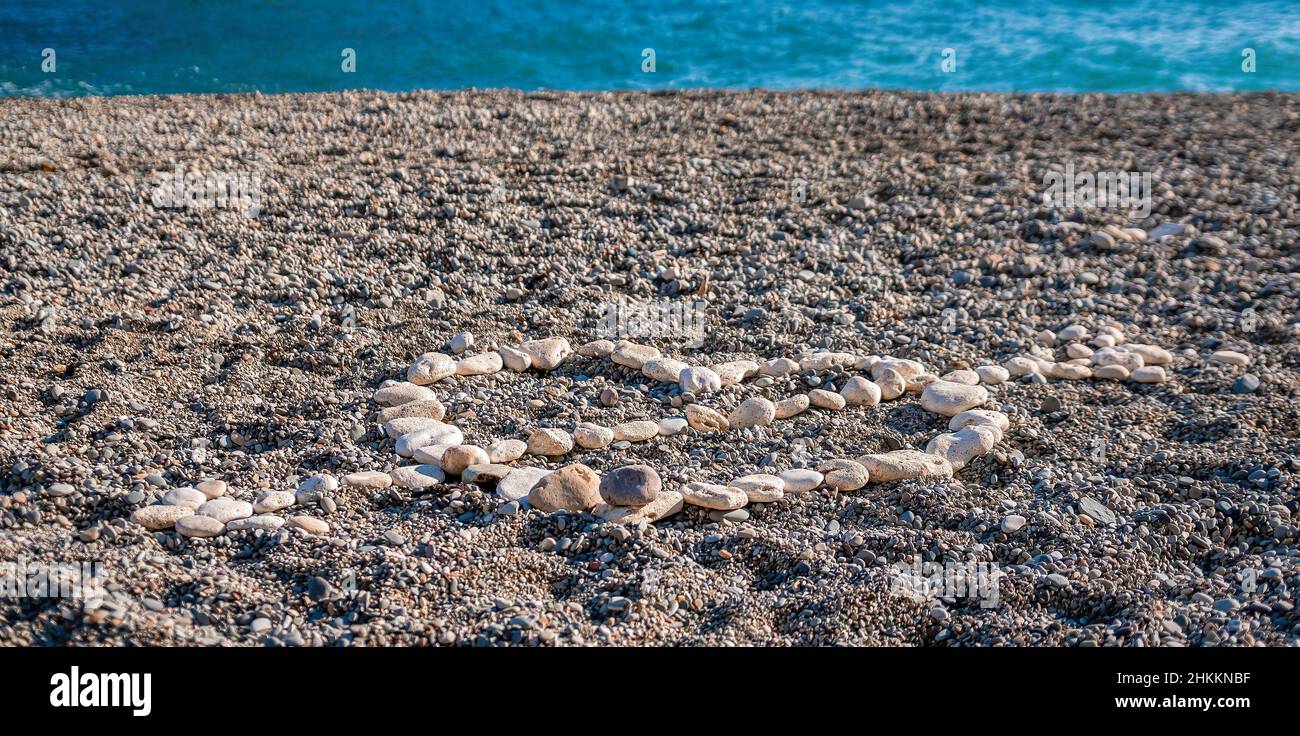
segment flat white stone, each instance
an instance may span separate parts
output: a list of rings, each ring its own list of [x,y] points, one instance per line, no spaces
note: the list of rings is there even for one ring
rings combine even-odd
[[[445,407],[438,399],[423,399],[409,402],[395,406],[383,408],[379,413],[378,420],[381,424],[395,419],[411,417],[441,420],[445,415]]]
[[[614,343],[605,339],[598,339],[581,345],[577,350],[578,354],[585,357],[600,358],[606,358],[610,356],[614,348]]]
[[[208,516],[224,524],[232,520],[250,517],[254,514],[252,505],[246,502],[224,497],[208,501],[195,510],[196,515]]]
[[[834,459],[825,461],[818,466],[818,471],[824,474],[824,482],[827,486],[843,491],[849,491],[859,489],[866,485],[869,480],[869,473],[866,467],[856,461],[847,459]]]
[[[950,372],[941,377],[940,380],[967,385],[976,385],[980,383],[980,377],[975,371],[962,369]]]
[[[726,431],[730,425],[728,419],[712,408],[697,404],[690,404],[685,407],[686,418],[691,427],[697,431],[704,432],[717,432]]]
[[[572,348],[566,339],[561,336],[525,341],[521,347],[531,358],[533,368],[545,371],[549,371],[559,367],[573,352]]]
[[[533,486],[542,478],[552,472],[545,469],[527,466],[518,466],[498,482],[495,491],[498,496],[506,501],[517,501],[527,497]]]
[[[983,405],[989,400],[988,391],[983,387],[949,382],[940,380],[927,385],[921,394],[921,406],[928,411],[951,417],[963,411]]]
[[[950,478],[953,474],[953,468],[944,458],[910,449],[905,449],[877,454],[867,454],[859,457],[855,460],[867,468],[871,482],[878,483],[915,479]]]
[[[586,449],[598,449],[606,447],[614,441],[615,435],[613,430],[590,422],[584,422],[575,429],[573,435],[578,445]]]
[[[155,505],[138,509],[131,514],[131,521],[142,526],[151,531],[158,531],[173,528],[177,520],[195,514],[194,509],[185,506]]]
[[[260,514],[251,517],[232,520],[226,523],[225,527],[226,531],[257,530],[274,531],[285,525],[285,518],[271,514]]]
[[[438,445],[458,445],[463,443],[464,439],[463,434],[459,428],[453,425],[440,424],[436,426],[427,426],[422,429],[401,435],[395,444],[395,450],[400,457],[412,457],[417,449]]]
[[[807,410],[810,405],[810,400],[808,394],[797,394],[775,403],[774,419],[786,419],[797,415]]]
[[[494,374],[500,371],[504,365],[500,353],[493,351],[479,354],[468,358],[464,358],[456,363],[456,376],[470,376]]]
[[[1102,348],[1094,353],[1091,357],[1093,364],[1097,366],[1120,365],[1132,372],[1144,366],[1144,360],[1140,354],[1120,350],[1113,348]]]
[[[697,366],[688,366],[679,373],[679,384],[682,392],[697,395],[719,391],[722,387],[721,377],[713,369]]]
[[[851,366],[857,362],[857,356],[850,353],[838,352],[818,352],[801,359],[799,363],[800,370],[822,372],[836,367]]]
[[[1173,360],[1173,354],[1165,349],[1154,345],[1138,343],[1126,343],[1121,346],[1122,350],[1140,355],[1143,359],[1144,365],[1152,365],[1159,366],[1172,364]]]
[[[452,357],[442,353],[434,352],[426,352],[417,357],[408,369],[407,374],[407,382],[423,386],[435,383],[456,373],[456,363]]]
[[[424,429],[440,429],[448,425],[439,420],[427,417],[399,417],[384,422],[382,426],[385,435],[391,439],[397,439],[404,435]]]
[[[784,496],[785,483],[779,476],[767,474],[752,474],[733,479],[728,486],[738,488],[745,492],[750,503],[766,503],[778,501]]]
[[[646,441],[658,436],[658,423],[644,419],[616,424],[612,429],[614,434],[615,441],[624,441],[637,442]]]
[[[836,411],[844,409],[846,405],[846,400],[841,394],[831,391],[823,389],[814,389],[808,392],[809,403],[814,407]]]
[[[713,365],[712,369],[719,377],[722,388],[739,383],[746,378],[758,372],[758,364],[750,360],[737,360]]]
[[[409,382],[397,382],[377,390],[373,397],[375,402],[384,406],[395,406],[414,401],[435,399],[436,395],[432,389]]]
[[[763,376],[778,378],[800,371],[800,363],[788,358],[781,357],[769,360],[760,364],[758,373]]]
[[[175,523],[175,529],[182,536],[193,538],[209,538],[218,536],[224,533],[226,529],[226,523],[211,517],[198,514],[179,518]]]
[[[167,505],[180,506],[186,506],[192,509],[196,509],[208,500],[207,496],[197,489],[188,487],[183,487],[170,490],[163,496],[162,503]]]
[[[389,473],[395,486],[412,490],[421,490],[433,487],[445,482],[447,476],[438,466],[430,464],[397,467]]]
[[[670,417],[659,420],[657,424],[659,434],[663,436],[672,436],[677,434],[686,429],[688,425],[687,420],[683,417]]]
[[[510,463],[523,456],[527,449],[526,443],[517,439],[506,439],[491,444],[486,448],[490,463]]]
[[[892,370],[905,380],[919,376],[928,372],[923,364],[915,360],[887,357],[880,358],[870,369],[873,380],[878,383],[885,370]]]
[[[881,399],[881,391],[878,385],[861,376],[853,376],[847,380],[839,392],[849,406],[873,406],[878,405]]]
[[[1167,376],[1162,366],[1144,366],[1131,372],[1130,379],[1135,382],[1147,384],[1162,383],[1167,380]]]
[[[661,353],[658,349],[651,346],[641,345],[624,340],[614,343],[613,349],[610,355],[611,360],[617,364],[640,370],[648,360],[661,357]]]
[[[381,489],[389,487],[392,482],[391,477],[386,473],[379,471],[359,471],[359,472],[348,474],[342,480],[345,485],[351,486]]]
[[[1125,380],[1129,378],[1130,372],[1128,369],[1120,365],[1097,366],[1091,371],[1094,378],[1114,380]]]
[[[992,426],[997,430],[998,436],[997,441],[1001,441],[1003,434],[1009,429],[1010,423],[1009,417],[1004,413],[992,410],[978,409],[974,409],[961,412],[953,416],[949,423],[950,431],[956,431],[972,425],[981,425]]]
[[[1237,351],[1227,350],[1218,350],[1211,354],[1211,361],[1222,364],[1238,366],[1245,366],[1249,365],[1251,361],[1249,356]]]
[[[997,430],[994,426],[972,425],[952,433],[943,433],[931,439],[926,449],[926,453],[938,456],[948,461],[955,471],[960,470],[971,461],[991,451],[997,442]]]
[[[681,494],[685,502],[695,505],[717,510],[732,510],[744,507],[748,502],[748,496],[745,491],[732,487],[700,482],[686,483],[682,488]]]
[[[783,481],[784,492],[797,494],[813,490],[822,484],[824,478],[823,474],[811,469],[789,469],[782,472],[777,476]]]
[[[504,346],[500,346],[497,350],[501,358],[503,366],[510,370],[521,373],[529,369],[533,364],[533,359],[530,354],[520,349]]]
[[[646,361],[641,368],[643,375],[652,380],[661,382],[672,383],[678,382],[682,373],[690,367],[681,361],[665,357],[661,357]]]
[[[775,417],[775,406],[771,401],[761,397],[751,397],[742,402],[730,415],[727,420],[731,427],[736,428],[763,426],[771,424]]]
[[[278,511],[293,506],[296,502],[296,494],[285,491],[269,491],[255,501],[252,508],[253,512],[260,514]]]
[[[677,491],[661,490],[654,500],[648,504],[638,507],[621,507],[600,503],[592,512],[605,521],[629,525],[637,525],[643,523],[652,523],[680,512],[684,503],[683,495]]]
[[[528,451],[533,454],[547,456],[558,456],[563,455],[571,451],[574,445],[574,437],[563,430],[552,428],[540,428],[533,431],[530,435],[527,443]]]

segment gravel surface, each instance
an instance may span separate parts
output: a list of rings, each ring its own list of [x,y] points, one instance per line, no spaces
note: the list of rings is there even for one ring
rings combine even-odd
[[[1052,96],[718,92],[585,95],[476,92],[0,100],[0,559],[28,566],[102,562],[104,591],[85,599],[0,596],[0,645],[79,645],[1294,645],[1300,638],[1297,494],[1300,267],[1300,104],[1296,95]],[[544,513],[498,495],[491,466],[475,483],[453,478],[416,490],[388,484],[387,472],[408,463],[383,427],[374,393],[428,351],[454,355],[464,372],[428,386],[468,444],[530,439],[534,431],[680,417],[694,399],[728,416],[746,400],[848,386],[859,371],[836,365],[736,383],[698,398],[621,362],[574,353],[549,372],[510,369],[523,340],[560,336],[574,346],[623,336],[699,368],[829,351],[915,359],[936,375],[1001,365],[1020,355],[1064,362],[1107,330],[1172,353],[1154,382],[1026,376],[988,385],[990,405],[1011,419],[1000,443],[949,478],[903,480],[838,491],[824,487],[737,509],[685,508],[653,524],[612,524],[590,513]],[[795,417],[718,434],[694,430],[506,462],[551,469],[579,461],[603,476],[624,465],[649,465],[667,491],[926,445],[949,424],[912,393],[879,405],[840,408],[824,393]],[[1071,163],[1076,171],[1150,171],[1154,190],[1147,218],[1119,208],[1061,209],[1043,204],[1044,175]],[[179,167],[256,178],[257,212],[158,206],[155,174]],[[898,568],[916,561],[987,563],[1001,572],[997,602],[900,592]],[[609,323],[607,304],[676,308],[673,319]],[[197,510],[154,531],[131,520],[141,508]],[[720,378],[696,370],[692,387]]]

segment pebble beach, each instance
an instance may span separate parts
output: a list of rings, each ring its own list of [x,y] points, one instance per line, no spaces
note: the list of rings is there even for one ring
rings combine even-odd
[[[0,646],[1288,646],[1300,641],[1297,473],[1300,469],[1300,103],[1294,94],[1060,95],[719,91],[584,94],[472,91],[0,99],[0,558],[27,566],[100,563],[103,589],[81,598],[0,595]],[[1150,211],[1046,204],[1044,178],[1065,170],[1149,172]],[[189,206],[160,189],[159,171],[235,177],[256,189],[255,206]],[[910,586],[907,572],[925,564],[996,571],[995,600]],[[660,305],[657,318],[626,319],[628,305]]]

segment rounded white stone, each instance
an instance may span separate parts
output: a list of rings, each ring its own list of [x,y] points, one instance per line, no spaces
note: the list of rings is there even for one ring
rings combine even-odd
[[[504,367],[516,372],[523,372],[529,369],[533,364],[532,356],[528,353],[522,350],[510,347],[502,346],[497,349],[502,361]]]
[[[788,358],[781,357],[769,360],[760,364],[758,371],[760,375],[777,378],[784,377],[800,370],[800,363]]]
[[[874,383],[879,387],[882,400],[887,401],[895,399],[903,395],[907,387],[906,379],[892,368],[887,367],[881,368],[879,364],[872,369]]]
[[[573,436],[578,445],[586,449],[598,449],[606,447],[614,441],[615,435],[614,430],[592,423],[586,422],[576,426]]]
[[[615,425],[612,429],[616,441],[622,441],[639,442],[651,439],[658,435],[658,426],[656,422],[647,420],[636,420]]]
[[[977,385],[980,381],[980,377],[975,371],[971,370],[962,369],[950,372],[942,376],[940,380],[967,385]]]
[[[410,457],[419,449],[439,445],[458,445],[464,443],[464,436],[460,429],[454,425],[439,423],[435,426],[427,426],[422,429],[401,435],[395,444],[395,450],[399,456]]]
[[[815,407],[835,411],[844,409],[846,405],[846,400],[841,394],[831,391],[823,389],[812,389],[808,394],[810,404]]]
[[[640,370],[648,360],[661,357],[660,350],[651,346],[641,345],[624,340],[615,343],[610,356],[611,360],[618,364]]]
[[[255,501],[252,507],[253,512],[260,514],[278,511],[292,506],[296,501],[296,497],[294,493],[283,491],[270,491],[263,495]]]
[[[697,366],[689,366],[681,371],[679,378],[679,384],[682,392],[697,395],[718,391],[722,388],[721,378],[716,372],[709,368]]]
[[[981,425],[972,425],[952,433],[943,433],[931,439],[926,449],[926,453],[938,456],[948,461],[954,470],[960,470],[971,461],[991,451],[997,442],[998,432],[996,427]]]
[[[285,519],[281,516],[270,514],[260,514],[248,518],[231,520],[225,524],[226,531],[255,530],[275,531],[285,525]]]
[[[478,354],[468,358],[464,358],[456,363],[456,375],[465,376],[487,375],[499,372],[503,366],[502,356],[495,351]]]
[[[545,371],[555,370],[574,352],[569,343],[564,337],[549,337],[524,342],[521,347],[531,358],[533,368]]]
[[[808,394],[797,394],[777,402],[775,406],[774,419],[786,419],[797,415],[807,410],[810,405],[810,400]]]
[[[247,518],[253,515],[253,508],[251,504],[230,498],[218,498],[206,502],[194,512],[199,515],[208,516],[217,520],[223,524],[235,519]]]
[[[975,408],[989,401],[988,391],[983,387],[949,382],[940,380],[928,384],[922,393],[921,404],[924,409],[950,417],[968,409]]]
[[[744,507],[748,502],[748,496],[744,490],[727,486],[700,482],[686,483],[682,488],[681,493],[685,502],[706,508],[718,510],[734,510]]]
[[[727,419],[730,426],[734,428],[743,428],[770,425],[775,418],[775,406],[770,400],[760,397],[751,397],[742,402],[731,414]]]
[[[349,474],[342,479],[344,484],[351,486],[382,489],[390,486],[392,482],[391,477],[386,473],[378,471],[360,471],[358,472]]]
[[[563,455],[571,451],[574,445],[574,437],[563,430],[552,428],[538,428],[531,433],[527,443],[528,451],[533,454],[547,456],[558,456]]]
[[[179,518],[175,523],[175,529],[182,536],[193,538],[209,538],[218,536],[224,533],[226,529],[225,523],[215,518],[203,515],[193,515]]]
[[[385,406],[395,406],[414,401],[435,399],[436,395],[432,389],[409,382],[397,382],[381,388],[375,392],[373,398],[376,403]]]
[[[746,493],[748,501],[752,503],[766,503],[778,501],[784,496],[785,483],[779,476],[767,474],[752,474],[733,479],[728,486],[740,489]]]
[[[142,526],[151,531],[158,531],[173,528],[177,520],[194,514],[194,509],[185,506],[155,505],[138,509],[131,514],[131,521]]]
[[[657,423],[659,434],[665,436],[672,436],[679,433],[687,428],[688,423],[685,417],[668,417],[661,420]]]
[[[783,481],[783,490],[788,493],[802,493],[813,490],[822,484],[824,478],[823,474],[811,469],[789,469],[782,472],[777,476]]]
[[[438,466],[430,464],[417,465],[398,467],[389,472],[394,485],[411,490],[422,490],[436,486],[444,482],[446,478],[445,474]]]
[[[407,381],[412,384],[424,386],[434,383],[455,374],[456,370],[455,360],[446,354],[435,352],[426,352],[417,357],[408,369],[407,374]]]
[[[979,366],[975,370],[981,382],[985,384],[996,385],[1006,382],[1010,378],[1010,374],[1008,370],[1000,366],[989,365],[987,366]]]
[[[490,444],[486,449],[491,463],[510,463],[523,456],[527,449],[526,443],[517,439],[507,439]]]
[[[688,365],[681,361],[665,357],[661,357],[646,361],[641,368],[643,375],[652,380],[661,382],[672,383],[678,382],[683,372],[688,369]]]
[[[183,487],[170,490],[162,497],[162,504],[177,506],[185,506],[192,509],[196,509],[208,500],[207,496],[197,489],[188,487]]]

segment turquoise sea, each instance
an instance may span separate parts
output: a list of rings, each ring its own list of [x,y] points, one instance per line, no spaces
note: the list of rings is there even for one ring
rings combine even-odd
[[[741,0],[602,2],[591,0],[417,0],[413,1],[315,0],[308,2],[232,0],[62,0],[48,3],[0,0],[0,97],[182,93],[322,91],[361,88],[392,90],[510,87],[519,89],[836,88],[1082,92],[1300,90],[1300,1],[1112,0],[950,2],[935,0],[883,0],[878,2]],[[355,72],[343,69],[354,58]]]

